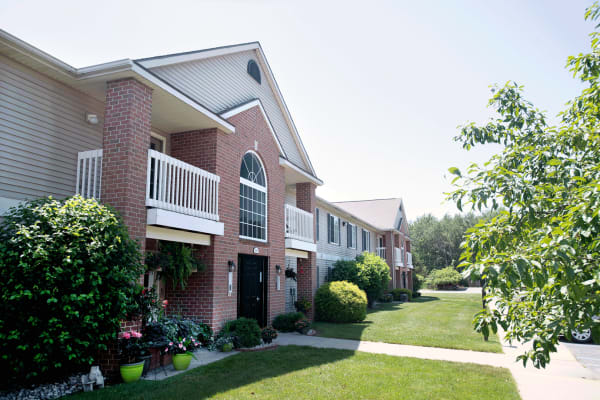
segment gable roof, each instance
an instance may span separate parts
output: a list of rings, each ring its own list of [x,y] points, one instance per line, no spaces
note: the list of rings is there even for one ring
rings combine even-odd
[[[366,221],[382,230],[397,230],[397,225],[399,218],[399,210],[404,209],[402,199],[400,198],[392,198],[388,199],[379,199],[356,201],[333,202],[336,206]]]
[[[293,146],[287,145],[289,141],[282,138],[283,132],[276,131],[277,136],[285,151],[283,155],[315,177],[316,174],[284,99],[259,42],[246,43],[188,52],[165,55],[135,60],[141,65],[157,74],[164,72],[180,64],[189,63],[233,55],[245,52],[252,52],[265,76],[271,92],[283,117],[285,125],[279,125],[279,127],[288,126],[282,130],[290,131],[293,141]],[[211,111],[221,114],[226,109],[217,109],[213,106]],[[273,113],[273,107],[270,111],[266,104],[265,111]],[[273,121],[274,115],[269,115],[270,120]],[[169,80],[165,75],[161,78]],[[279,111],[275,111],[279,119]],[[256,94],[251,98],[257,98]],[[242,103],[238,99],[237,104]],[[278,124],[274,123],[276,129]],[[232,108],[230,104],[227,108]]]

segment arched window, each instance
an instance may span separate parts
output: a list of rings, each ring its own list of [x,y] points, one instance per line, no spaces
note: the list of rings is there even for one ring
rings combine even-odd
[[[239,234],[242,238],[264,241],[267,241],[267,182],[263,164],[254,152],[247,152],[242,159],[240,174],[240,211]]]

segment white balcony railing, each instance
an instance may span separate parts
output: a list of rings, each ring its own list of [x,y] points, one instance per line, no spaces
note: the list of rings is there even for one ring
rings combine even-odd
[[[288,204],[285,204],[285,237],[288,238],[314,243],[314,235],[313,214]]]
[[[406,252],[407,264],[408,267],[412,267],[413,263],[412,265],[412,254],[410,252]]]
[[[148,165],[146,185],[146,206],[163,209],[216,221],[219,221],[218,208],[218,196],[220,177],[165,154],[149,149],[148,154]],[[103,149],[80,152],[78,156],[76,192],[84,197],[100,199]]]
[[[146,189],[146,206],[154,207],[203,218],[218,221],[218,197],[220,177],[216,175],[155,150],[148,149],[148,163]]]
[[[404,266],[403,257],[403,252],[401,248],[395,247],[394,250],[394,265],[397,266]]]
[[[384,259],[386,258],[386,248],[384,247],[377,247],[376,250],[378,256]]]
[[[80,152],[78,154],[76,184],[76,194],[79,194],[86,198],[91,198],[100,199],[101,197],[102,156],[103,152],[101,148],[96,150],[92,150]]]

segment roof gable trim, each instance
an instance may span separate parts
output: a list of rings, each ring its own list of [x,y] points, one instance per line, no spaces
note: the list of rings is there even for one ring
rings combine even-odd
[[[242,104],[220,114],[220,117],[224,119],[228,119],[240,113],[248,110],[257,106],[261,112],[263,117],[266,122],[273,137],[281,154],[286,155],[286,154],[274,130],[270,120],[267,115],[261,102],[259,99],[255,99],[248,102]]]

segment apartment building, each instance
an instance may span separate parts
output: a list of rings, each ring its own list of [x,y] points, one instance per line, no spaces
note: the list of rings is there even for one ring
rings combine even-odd
[[[318,286],[327,280],[328,272],[337,259],[352,258],[363,251],[377,252],[387,260],[393,277],[391,287],[409,287],[410,277],[401,274],[410,270],[410,247],[402,203],[396,199],[382,221],[350,203],[331,203],[315,196],[316,187],[323,184],[315,172],[261,46],[257,42],[135,60],[125,59],[77,69],[1,30],[0,32],[0,137],[4,140],[0,158],[0,216],[19,202],[47,196],[63,198],[77,193],[110,205],[119,212],[132,237],[139,242],[142,251],[155,251],[160,240],[190,244],[208,267],[203,272],[192,274],[184,291],[163,281],[160,294],[182,313],[199,319],[218,329],[227,321],[242,316],[256,319],[263,325],[269,324],[275,316],[292,307],[294,298],[312,298]],[[285,276],[286,267],[297,270],[297,280],[292,284]]]

